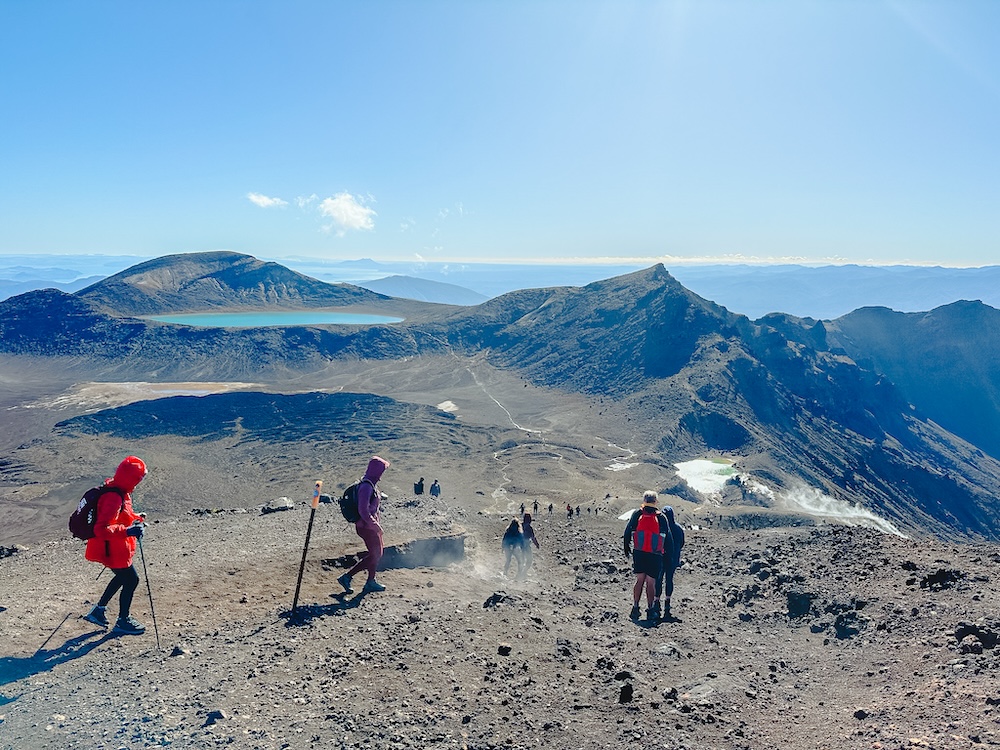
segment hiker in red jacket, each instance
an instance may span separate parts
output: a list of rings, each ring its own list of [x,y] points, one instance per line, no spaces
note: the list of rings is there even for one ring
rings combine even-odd
[[[383,554],[383,533],[379,508],[382,496],[376,485],[390,462],[378,456],[373,456],[370,460],[365,474],[357,490],[358,509],[360,517],[355,524],[356,533],[365,543],[367,551],[348,572],[337,578],[347,594],[352,593],[351,578],[362,570],[366,570],[368,578],[363,588],[364,593],[384,591],[385,587],[376,580],[376,571]]]
[[[128,456],[117,467],[114,477],[105,481],[105,486],[109,488],[98,500],[94,532],[95,536],[88,540],[85,555],[87,560],[100,563],[111,570],[113,575],[98,603],[83,617],[88,621],[106,628],[109,623],[106,616],[106,606],[120,589],[118,618],[112,632],[117,634],[138,635],[144,633],[146,628],[130,616],[130,607],[139,579],[133,563],[137,542],[144,534],[144,515],[133,512],[132,493],[148,472],[145,463],[138,457]]]

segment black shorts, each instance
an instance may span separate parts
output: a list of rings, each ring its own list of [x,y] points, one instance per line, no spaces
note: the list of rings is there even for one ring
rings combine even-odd
[[[662,562],[662,555],[637,550],[633,552],[633,569],[636,574],[645,574],[654,578],[658,577],[660,573]]]

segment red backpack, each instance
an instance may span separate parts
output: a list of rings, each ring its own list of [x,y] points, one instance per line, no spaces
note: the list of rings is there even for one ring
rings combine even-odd
[[[641,511],[637,523],[636,528],[633,532],[633,548],[638,551],[649,552],[662,555],[665,547],[665,534],[660,532],[659,512],[648,513]]]
[[[90,489],[83,495],[77,508],[69,518],[68,527],[72,535],[77,538],[85,541],[95,537],[94,527],[96,520],[98,501],[101,496],[108,492],[115,492],[120,495],[122,501],[120,512],[125,508],[125,492],[119,488],[102,484],[101,486]]]

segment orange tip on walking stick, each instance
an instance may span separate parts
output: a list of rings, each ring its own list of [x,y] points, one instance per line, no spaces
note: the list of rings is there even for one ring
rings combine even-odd
[[[318,480],[315,484],[312,501],[312,509],[317,509],[319,504],[320,497],[322,485],[323,484],[322,480]]]

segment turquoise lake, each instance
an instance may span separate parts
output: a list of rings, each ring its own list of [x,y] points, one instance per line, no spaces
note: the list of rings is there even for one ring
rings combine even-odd
[[[338,325],[365,325],[395,323],[402,322],[402,318],[377,315],[321,311],[274,311],[270,312],[226,313],[198,313],[152,316],[144,316],[144,319],[168,323],[205,327],[228,327],[247,328],[285,326]]]

